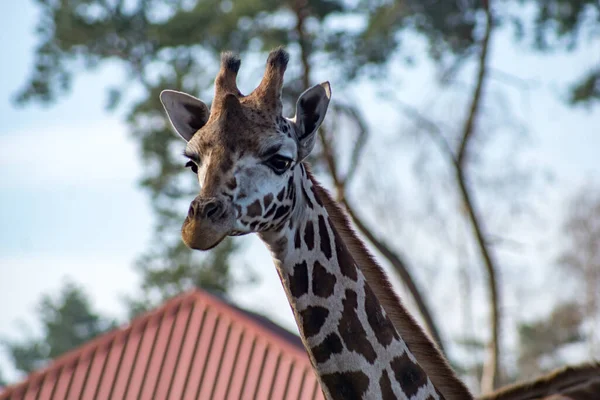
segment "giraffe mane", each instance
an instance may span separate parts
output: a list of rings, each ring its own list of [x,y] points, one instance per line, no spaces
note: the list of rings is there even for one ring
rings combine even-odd
[[[327,211],[333,224],[343,240],[345,245],[358,266],[395,327],[434,385],[447,400],[466,400],[474,398],[465,385],[455,374],[445,358],[403,305],[401,300],[394,291],[384,271],[379,265],[353,229],[348,218],[345,213],[325,188],[320,185],[313,176],[308,165],[304,163],[309,177],[314,185],[316,193]]]
[[[500,389],[487,395],[480,397],[480,400],[526,400],[543,399],[555,395],[561,395],[573,400],[596,399],[600,398],[600,362],[594,362],[573,366],[569,366],[555,370],[547,374],[532,380],[517,383]]]

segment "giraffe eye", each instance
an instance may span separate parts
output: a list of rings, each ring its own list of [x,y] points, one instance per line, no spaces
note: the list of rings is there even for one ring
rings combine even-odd
[[[293,160],[287,157],[279,155],[274,155],[264,163],[276,173],[280,174],[284,173],[290,166]]]
[[[199,173],[198,172],[198,168],[196,164],[192,161],[188,161],[185,165],[185,167],[187,167],[191,168],[192,172],[195,174]]]

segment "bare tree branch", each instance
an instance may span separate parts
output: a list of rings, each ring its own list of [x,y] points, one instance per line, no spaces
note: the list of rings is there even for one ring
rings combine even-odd
[[[481,380],[481,389],[482,393],[487,393],[493,391],[496,387],[497,382],[499,378],[499,340],[500,323],[499,300],[497,273],[496,263],[493,260],[489,246],[484,237],[483,229],[471,195],[466,183],[465,175],[463,170],[456,168],[456,178],[459,185],[460,192],[472,225],[477,242],[479,248],[486,268],[490,300],[491,322],[492,336],[488,345],[489,356],[484,364]]]
[[[365,145],[368,135],[368,129],[364,120],[360,115],[356,107],[339,103],[336,103],[334,106],[337,110],[343,112],[351,119],[352,119],[358,129],[358,135],[352,151],[348,168],[345,175],[341,180],[344,187],[348,186],[351,180],[355,175],[361,158],[364,153]]]
[[[517,76],[499,69],[495,68],[488,67],[489,73],[489,77],[515,87],[522,90],[528,90],[540,86],[536,80],[523,78]]]
[[[489,5],[489,0],[483,0],[486,12],[486,27],[483,39],[481,45],[481,51],[479,59],[479,65],[476,83],[472,97],[471,104],[468,116],[463,128],[462,138],[456,157],[458,163],[462,166],[464,165],[464,159],[470,139],[474,131],[473,126],[481,104],[480,100],[484,82],[487,74],[487,59],[489,47],[489,40],[491,36],[492,26],[492,20],[491,11]]]
[[[386,244],[379,240],[357,215],[345,196],[347,184],[354,175],[364,146],[368,130],[366,125],[355,109],[348,108],[344,109],[356,122],[359,129],[359,137],[352,153],[349,169],[344,179],[340,178],[337,162],[323,126],[319,131],[319,137],[322,148],[322,155],[325,161],[334,184],[338,200],[342,202],[354,223],[365,236],[390,263],[404,282],[415,302],[429,332],[438,346],[439,350],[445,353],[440,334],[427,305],[423,297],[401,257]],[[295,30],[299,37],[300,49],[300,56],[303,68],[302,80],[304,87],[310,87],[310,69],[309,56],[310,52],[304,26],[307,4],[306,0],[297,0],[294,9],[297,19]]]
[[[449,158],[449,159],[454,166],[458,163],[450,145],[444,136],[440,127],[433,121],[426,117],[415,108],[400,100],[396,98],[396,100],[404,114],[408,116],[421,126],[423,126],[433,139],[439,146],[444,156]]]
[[[475,119],[478,115],[481,104],[481,95],[487,74],[487,62],[490,39],[493,27],[493,20],[489,0],[484,0],[486,16],[486,27],[481,44],[481,48],[476,85],[472,97],[469,113],[463,128],[462,139],[456,157],[455,174],[463,201],[471,222],[474,234],[483,259],[487,274],[487,285],[489,289],[489,301],[492,333],[488,349],[489,353],[487,359],[484,363],[481,380],[481,392],[486,393],[494,390],[499,379],[500,325],[499,296],[497,274],[497,267],[485,238],[482,225],[466,180],[465,156],[467,153],[469,144],[474,132]]]
[[[427,330],[435,341],[440,351],[445,354],[445,350],[442,339],[424,298],[422,297],[421,292],[412,277],[412,275],[407,266],[397,253],[393,251],[389,245],[382,240],[374,236],[372,232],[355,212],[353,207],[349,204],[348,198],[342,197],[341,201],[357,228],[390,263],[410,292],[423,319]]]
[[[426,117],[422,115],[419,111],[408,105],[398,101],[403,112],[423,126],[440,148],[441,152],[449,159],[453,167],[461,196],[474,230],[475,237],[483,257],[488,275],[488,285],[490,292],[490,303],[492,319],[492,338],[489,345],[492,353],[488,361],[488,369],[484,369],[482,376],[482,388],[487,387],[483,392],[489,392],[495,388],[495,383],[491,385],[491,380],[496,381],[498,372],[499,347],[498,343],[499,319],[499,312],[498,287],[495,262],[492,259],[491,253],[488,249],[489,245],[485,239],[481,225],[480,219],[476,213],[474,203],[470,192],[466,183],[465,170],[457,161],[447,141],[438,125]],[[494,378],[489,377],[493,374]]]
[[[469,149],[469,145],[475,132],[474,126],[481,106],[481,97],[485,81],[488,75],[487,61],[489,49],[489,44],[493,26],[493,20],[488,0],[484,0],[486,15],[486,28],[482,39],[478,65],[477,77],[470,104],[468,115],[463,127],[459,146],[456,152],[453,151],[438,125],[404,102],[397,100],[404,114],[413,119],[426,129],[445,155],[451,161],[460,194],[473,229],[473,233],[482,256],[487,275],[487,285],[489,289],[489,301],[492,333],[488,348],[489,354],[484,364],[481,380],[481,390],[483,394],[494,390],[498,381],[499,371],[500,326],[499,295],[496,264],[492,256],[489,244],[486,240],[481,220],[475,206],[473,196],[467,183],[466,172],[466,161]]]
[[[330,145],[322,131],[320,136],[323,149],[323,155],[330,170],[330,174],[333,180],[337,191],[336,195],[338,200],[343,204],[352,220],[358,229],[389,262],[405,284],[414,300],[421,315],[422,315],[427,330],[437,344],[441,352],[445,354],[443,343],[439,332],[427,305],[423,297],[406,264],[398,254],[391,249],[391,247],[382,240],[376,237],[372,230],[368,228],[364,222],[357,214],[345,195],[345,190],[346,186],[341,182],[337,173],[337,164]]]
[[[302,80],[303,86],[306,90],[310,85],[310,70],[309,55],[310,57],[309,43],[305,29],[305,19],[309,12],[308,7],[308,0],[296,0],[293,6],[296,17],[296,24],[295,29],[298,36],[298,41],[300,48],[300,56],[303,69]]]

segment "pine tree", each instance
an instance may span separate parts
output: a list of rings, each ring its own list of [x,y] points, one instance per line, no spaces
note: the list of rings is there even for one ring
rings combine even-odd
[[[144,299],[157,298],[152,293],[172,294],[175,288],[187,287],[190,282],[222,292],[231,288],[233,281],[230,266],[211,265],[185,247],[177,236],[186,206],[196,193],[197,185],[193,176],[185,171],[181,154],[184,145],[172,132],[165,118],[159,99],[159,92],[166,88],[184,91],[208,99],[221,51],[227,49],[244,54],[249,63],[243,69],[257,79],[263,63],[252,63],[252,57],[280,45],[286,46],[300,62],[302,69],[290,68],[286,78],[285,97],[288,109],[294,98],[311,83],[310,65],[317,57],[320,64],[332,67],[348,81],[364,73],[377,74],[402,44],[401,32],[421,31],[429,38],[431,56],[440,62],[465,54],[474,43],[473,32],[477,23],[468,13],[479,10],[478,6],[466,13],[456,2],[445,2],[426,8],[417,0],[406,3],[374,5],[368,2],[351,3],[339,0],[319,1],[295,1],[251,0],[227,1],[139,0],[128,2],[120,0],[39,0],[38,44],[33,72],[16,99],[21,104],[36,101],[51,103],[67,92],[80,68],[92,69],[104,62],[117,61],[127,72],[127,83],[115,82],[108,94],[108,108],[127,107],[127,120],[132,134],[139,140],[145,169],[141,184],[150,195],[156,216],[155,235],[151,249],[139,258],[138,265],[144,284]],[[143,94],[123,106],[120,101],[135,92]],[[228,243],[218,251],[233,251],[238,247]],[[349,17],[363,21],[362,27],[352,22]]]
[[[127,73],[127,82],[115,82],[107,94],[109,108],[126,108],[130,131],[139,142],[143,160],[147,166],[141,185],[149,193],[157,218],[152,249],[140,258],[138,265],[144,284],[143,298],[132,301],[134,312],[141,311],[166,296],[193,285],[202,285],[223,294],[233,286],[232,267],[192,253],[182,245],[178,234],[184,211],[198,189],[193,176],[184,170],[180,155],[183,145],[168,126],[159,99],[159,92],[166,88],[184,91],[205,99],[212,99],[211,90],[221,50],[231,50],[242,54],[244,62],[240,82],[258,82],[266,52],[276,46],[284,45],[298,62],[290,66],[286,78],[284,110],[290,110],[292,100],[311,83],[317,69],[325,70],[339,82],[351,83],[365,77],[382,86],[386,84],[385,75],[390,60],[405,59],[409,64],[418,59],[405,44],[417,35],[427,43],[428,59],[434,62],[443,80],[474,59],[480,52],[488,4],[494,10],[490,27],[513,23],[517,33],[524,31],[524,26],[534,26],[534,51],[565,50],[564,42],[572,42],[567,50],[584,40],[581,32],[595,27],[594,0],[575,1],[561,0],[522,0],[520,4],[534,7],[534,20],[517,5],[488,1],[448,1],[426,2],[416,0],[377,2],[332,0],[328,1],[212,0],[38,0],[40,15],[34,70],[16,98],[21,104],[34,101],[53,103],[68,91],[81,68],[89,70],[109,61],[120,65]],[[571,101],[589,104],[598,97],[598,70],[591,70],[589,76],[579,77],[573,83]],[[332,105],[330,112],[351,118],[355,110],[344,115],[340,103]],[[236,246],[223,242],[222,261],[228,263],[227,248],[233,252]],[[325,164],[317,152],[315,168]],[[331,137],[336,126],[327,126]],[[521,38],[532,37],[523,32]]]
[[[93,309],[89,298],[82,288],[72,283],[66,283],[62,288],[59,295],[56,299],[47,294],[43,296],[39,301],[36,314],[41,326],[41,335],[19,340],[4,340],[2,344],[11,358],[15,369],[26,374],[43,367],[51,360],[83,344],[101,334],[116,327],[116,322],[102,315]]]

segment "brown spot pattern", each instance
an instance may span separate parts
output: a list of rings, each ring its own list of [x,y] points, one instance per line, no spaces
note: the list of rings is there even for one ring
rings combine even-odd
[[[263,201],[264,203],[264,209],[266,210],[268,208],[272,201],[274,197],[272,193],[270,193],[265,196]]]
[[[332,333],[325,337],[325,338],[318,346],[312,347],[311,351],[317,363],[321,363],[326,362],[330,358],[332,354],[338,354],[343,350],[343,346],[340,337],[336,333]]]
[[[318,334],[326,320],[329,314],[329,310],[323,307],[319,306],[308,306],[306,309],[301,311],[300,314],[302,318],[302,326],[304,334],[307,338]]]
[[[285,187],[278,193],[277,198],[277,200],[281,202],[283,200],[285,193],[286,189]]]
[[[247,216],[252,217],[256,217],[261,215],[262,213],[262,208],[259,200],[255,200],[250,206],[248,206],[247,212]]]
[[[323,207],[323,204],[321,200],[318,196],[314,188],[315,187],[311,187],[311,190],[316,201],[319,205],[319,206]]]
[[[231,190],[234,190],[237,186],[237,182],[235,177],[233,177],[226,183],[227,187]]]
[[[336,231],[334,231],[335,248],[339,267],[342,274],[351,279],[355,281],[358,279],[356,266],[354,260],[344,245],[342,240]]]
[[[277,220],[282,217],[286,215],[287,215],[290,210],[290,206],[281,206],[279,207],[278,207],[276,212],[273,218],[275,220]]]
[[[304,185],[301,185],[303,196],[308,207],[312,209],[314,208],[314,206],[305,189]]]
[[[297,198],[294,194],[292,197],[292,209],[295,209],[296,205],[296,200]]]
[[[397,332],[388,317],[383,315],[382,308],[375,295],[368,284],[366,283],[364,287],[365,293],[365,311],[369,323],[379,342],[384,346],[388,346],[396,336]]]
[[[328,272],[325,267],[320,264],[319,261],[315,261],[313,268],[312,281],[312,290],[315,295],[320,297],[327,298],[333,294],[335,286],[336,280],[335,275]]]
[[[295,232],[294,239],[294,245],[296,249],[299,249],[301,246],[300,230],[298,228]]]
[[[290,277],[290,281],[289,285],[291,294],[296,298],[300,297],[308,292],[308,272],[307,265],[306,261],[302,261],[304,262],[294,265],[294,273]]]
[[[312,221],[308,220],[306,224],[304,232],[304,241],[306,244],[308,250],[313,250],[314,246],[314,227]]]
[[[354,371],[352,372],[338,372],[330,374],[326,374],[322,376],[322,380],[334,400],[351,400],[362,399],[362,395],[367,391],[369,384],[369,379],[367,375],[360,371]]]
[[[427,377],[422,369],[416,364],[412,362],[406,353],[393,359],[390,364],[395,376],[396,380],[407,397],[410,398],[416,394],[420,388],[427,384]]]
[[[289,200],[295,191],[295,186],[293,180],[293,174],[289,179],[287,183],[287,187],[286,198]]]
[[[382,400],[395,400],[397,399],[392,389],[391,383],[390,379],[386,370],[384,369],[380,379],[379,378],[379,383],[380,387]]]
[[[319,215],[318,219],[320,243],[320,247],[322,252],[328,260],[332,255],[331,244],[329,235],[324,217],[321,215]]]
[[[356,292],[348,289],[345,292],[345,297],[343,301],[343,307],[342,317],[338,325],[338,329],[346,347],[350,351],[354,351],[362,355],[369,363],[373,364],[377,357],[374,349],[367,337],[367,335],[358,317],[357,312],[358,301]]]

